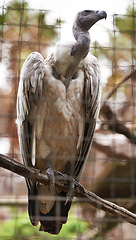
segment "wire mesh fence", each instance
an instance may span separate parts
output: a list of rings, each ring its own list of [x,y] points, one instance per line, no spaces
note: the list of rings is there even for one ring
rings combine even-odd
[[[114,202],[126,208],[135,213],[136,211],[136,159],[135,155],[136,131],[136,113],[135,86],[136,74],[135,70],[136,52],[135,44],[136,40],[135,36],[136,32],[136,16],[135,3],[133,0],[124,15],[114,14],[112,17],[112,28],[107,30],[107,43],[102,44],[98,42],[91,43],[91,51],[99,60],[103,77],[102,90],[102,101],[100,114],[88,161],[82,177],[81,183],[88,189],[94,192],[103,198]],[[26,2],[11,2],[9,5],[0,5],[0,70],[1,74],[0,87],[0,152],[22,162],[20,154],[15,121],[16,117],[16,98],[21,68],[24,61],[29,54],[34,51],[39,51],[46,58],[46,49],[52,44],[52,40],[57,38],[61,29],[61,20],[57,19],[53,26],[46,23],[47,10],[39,10],[31,9]],[[121,220],[120,217],[113,217],[98,209],[93,208],[83,201],[74,199],[67,224],[66,223],[61,232],[57,237],[44,233],[38,232],[39,227],[33,227],[30,223],[27,212],[27,193],[24,178],[0,168],[0,239],[4,240],[9,239],[111,239],[116,239],[120,240],[135,239],[136,227]]]

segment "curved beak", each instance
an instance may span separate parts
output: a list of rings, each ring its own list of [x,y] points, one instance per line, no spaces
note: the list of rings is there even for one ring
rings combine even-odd
[[[100,18],[100,19],[104,19],[105,18],[106,20],[107,16],[107,13],[104,11],[96,11],[98,15]]]
[[[94,24],[100,20],[104,19],[104,18],[106,19],[107,18],[107,14],[106,12],[102,10],[103,11],[97,11],[87,10],[88,13],[87,16],[82,15],[80,16],[79,17],[80,27],[84,29],[85,30],[89,30]]]

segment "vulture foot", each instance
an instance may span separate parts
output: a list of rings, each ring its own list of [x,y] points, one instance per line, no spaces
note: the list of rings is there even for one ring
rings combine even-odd
[[[67,194],[66,197],[65,205],[68,205],[66,204],[72,200],[74,195],[75,181],[72,177],[68,176],[69,184],[69,189]]]
[[[47,160],[46,167],[46,173],[50,182],[49,187],[53,187],[53,188],[55,192],[55,180],[54,173],[51,167],[50,166],[49,160],[48,162]]]
[[[50,183],[49,187],[50,186],[52,186],[55,191],[55,183],[54,172],[53,171],[50,167],[46,169],[46,173],[49,179]]]

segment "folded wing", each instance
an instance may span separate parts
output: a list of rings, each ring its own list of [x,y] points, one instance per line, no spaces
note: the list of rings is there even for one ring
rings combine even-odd
[[[88,54],[88,55],[83,62],[82,60],[81,67],[84,71],[84,92],[83,103],[85,110],[85,127],[83,140],[82,144],[80,148],[80,153],[76,162],[75,167],[75,174],[78,180],[79,180],[81,176],[84,169],[85,164],[88,157],[89,151],[91,146],[92,140],[94,133],[98,116],[100,107],[101,93],[101,92],[100,69],[96,58],[90,54]]]
[[[32,52],[25,61],[22,68],[21,73],[18,91],[17,98],[17,117],[18,133],[19,139],[20,149],[24,164],[30,166],[30,167],[34,165],[33,163],[35,160],[35,134],[34,127],[33,125],[37,110],[37,105],[40,99],[41,93],[42,95],[42,90],[44,75],[44,59],[41,54],[37,52]],[[30,180],[26,179],[27,187],[28,187],[28,191],[30,191],[32,186],[32,182]]]

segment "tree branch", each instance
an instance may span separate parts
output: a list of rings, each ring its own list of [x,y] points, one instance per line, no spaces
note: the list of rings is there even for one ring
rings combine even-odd
[[[136,215],[122,207],[119,206],[111,202],[105,200],[101,198],[92,192],[85,190],[83,186],[76,181],[75,182],[75,187],[74,196],[80,198],[81,201],[87,202],[93,206],[94,207],[98,209],[104,210],[104,211],[117,217],[119,217],[128,222],[132,224],[136,225]],[[0,166],[17,174],[26,178],[30,179],[35,182],[39,182],[45,184],[49,184],[49,181],[47,175],[43,172],[37,169],[23,165],[23,164],[16,161],[4,155],[0,154]],[[61,173],[57,171],[54,171],[55,179],[55,183],[56,187],[66,192],[68,192],[69,187],[69,183],[68,176]]]
[[[111,90],[107,95],[105,101],[109,99],[111,96],[112,98],[112,95],[116,93],[117,89],[123,84],[130,79],[134,79],[136,76],[136,70],[133,71],[128,75],[121,80],[120,82],[116,84],[114,88],[112,89]]]
[[[120,162],[122,160],[124,161],[125,160],[129,162],[133,162],[136,161],[136,160],[135,156],[134,158],[130,157],[126,154],[123,152],[116,152],[115,149],[114,150],[112,146],[104,145],[100,143],[95,140],[96,141],[92,143],[92,146],[96,148],[98,150],[102,152],[107,155],[107,157],[111,158],[109,157],[114,156],[114,160]]]
[[[119,121],[117,118],[116,113],[113,112],[109,105],[106,101],[115,94],[118,88],[124,83],[130,79],[134,80],[136,77],[136,70],[135,70],[130,73],[130,74],[125,77],[117,84],[116,85],[107,95],[105,99],[106,100],[103,100],[104,103],[102,104],[101,109],[100,111],[102,115],[106,120],[106,122],[108,126],[109,130],[113,131],[114,132],[122,134],[127,137],[130,141],[131,143],[136,144],[136,135],[123,124],[123,122]]]
[[[136,144],[136,135],[120,121],[117,118],[116,113],[113,112],[108,103],[104,103],[102,106],[100,112],[101,110],[101,115],[106,119],[106,123],[109,129],[110,130],[117,133],[122,134],[127,137],[130,141],[131,143]]]

